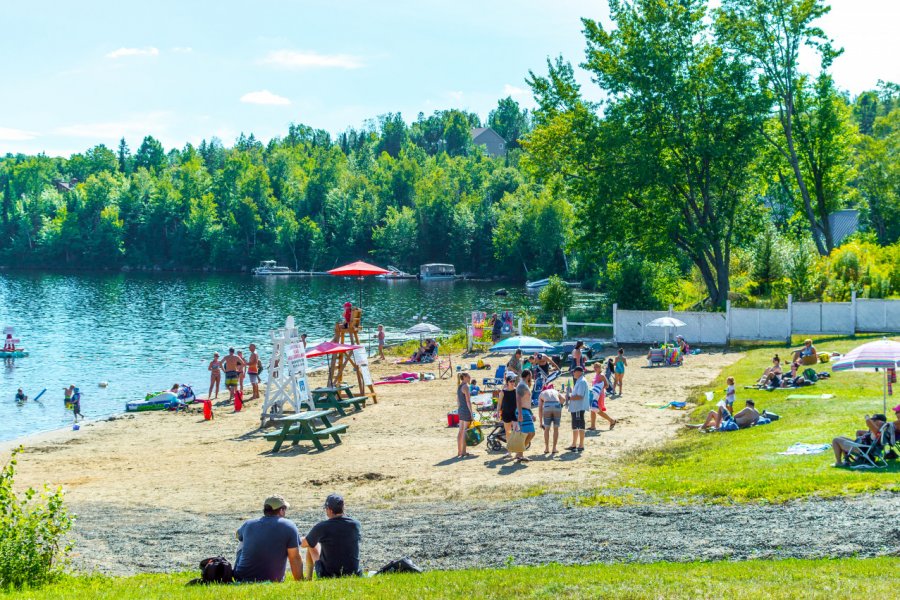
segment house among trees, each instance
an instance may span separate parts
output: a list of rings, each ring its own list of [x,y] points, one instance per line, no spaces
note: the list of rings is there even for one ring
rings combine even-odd
[[[53,183],[56,189],[60,193],[64,193],[72,191],[78,183],[78,179],[73,177],[69,181],[65,181],[60,179],[55,179]]]
[[[493,157],[500,157],[506,155],[506,141],[492,127],[479,127],[477,128],[471,128],[470,132],[473,144],[484,146],[487,153]]]
[[[859,222],[859,211],[855,209],[845,209],[832,212],[828,217],[834,246],[839,247],[843,241],[858,230]]]

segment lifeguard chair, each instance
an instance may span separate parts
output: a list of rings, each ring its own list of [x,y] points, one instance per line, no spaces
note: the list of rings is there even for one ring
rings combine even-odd
[[[352,352],[338,354],[330,364],[330,380],[335,386],[339,386],[343,381],[344,370],[351,365],[357,377],[360,393],[372,399],[373,403],[377,403],[377,396],[371,381],[366,382],[363,375],[363,371],[360,367],[365,366],[368,373],[367,356],[365,365],[359,365]],[[361,328],[362,309],[354,307],[351,312],[350,322],[345,326],[343,320],[335,324],[333,343],[361,345],[359,335]]]

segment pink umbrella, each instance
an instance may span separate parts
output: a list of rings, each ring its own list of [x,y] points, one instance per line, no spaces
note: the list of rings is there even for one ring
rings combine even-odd
[[[832,370],[836,372],[849,370],[884,371],[883,409],[886,414],[888,382],[888,369],[896,369],[900,363],[900,342],[884,339],[864,344],[852,350],[832,364]]]

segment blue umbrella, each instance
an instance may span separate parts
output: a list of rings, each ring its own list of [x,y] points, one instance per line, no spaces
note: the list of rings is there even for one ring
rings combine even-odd
[[[513,336],[502,341],[490,348],[491,352],[513,352],[520,349],[524,352],[539,352],[549,350],[554,347],[539,339],[528,336]]]

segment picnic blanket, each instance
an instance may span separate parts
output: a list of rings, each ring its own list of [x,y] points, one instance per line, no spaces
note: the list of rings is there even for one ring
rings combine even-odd
[[[817,395],[797,394],[793,394],[786,397],[786,399],[796,400],[805,399],[829,399],[834,398],[834,394],[821,394]]]
[[[828,451],[832,447],[828,444],[819,444],[801,443],[797,442],[790,446],[786,451],[777,453],[780,455],[809,455],[820,454]]]

